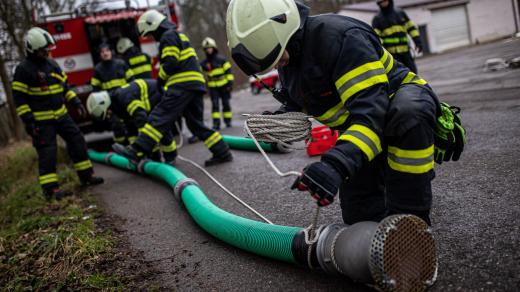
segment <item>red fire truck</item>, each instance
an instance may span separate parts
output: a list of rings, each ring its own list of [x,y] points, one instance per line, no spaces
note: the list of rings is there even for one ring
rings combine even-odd
[[[136,25],[139,16],[150,8],[154,8],[169,16],[173,22],[178,23],[175,4],[166,1],[167,5],[153,7],[132,7],[129,1],[124,1],[124,8],[114,8],[118,1],[96,1],[94,6],[83,5],[71,12],[66,12],[41,16],[35,15],[34,20],[35,24],[49,31],[57,42],[56,48],[51,51],[52,56],[67,74],[69,82],[84,103],[86,98],[92,89],[89,83],[92,76],[94,67],[100,60],[97,48],[103,42],[108,42],[114,49],[119,37],[128,37],[136,44],[140,44],[141,50],[153,58],[154,77],[157,73],[157,45],[152,39],[139,37],[137,32]],[[73,117],[85,133],[93,130],[93,122],[89,119],[81,119],[70,110]]]

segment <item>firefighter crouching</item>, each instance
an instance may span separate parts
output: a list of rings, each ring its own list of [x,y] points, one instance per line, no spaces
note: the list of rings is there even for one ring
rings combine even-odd
[[[132,71],[132,77],[135,79],[152,79],[152,65],[151,58],[147,54],[142,52],[129,38],[124,37],[119,39],[116,46],[117,53],[123,56],[124,60]]]
[[[206,59],[201,62],[201,67],[208,77],[207,84],[211,98],[212,108],[213,130],[220,130],[221,115],[220,106],[220,101],[221,99],[223,110],[223,115],[224,121],[227,127],[231,127],[232,113],[230,103],[232,89],[234,77],[231,71],[231,64],[223,56],[219,54],[215,40],[207,36],[202,42],[202,46],[206,55]]]
[[[113,58],[113,55],[109,45],[106,43],[102,43],[99,47],[99,52],[101,60],[94,68],[94,74],[91,79],[91,83],[94,92],[104,90],[108,91],[119,87],[126,84],[133,79],[133,72],[123,60],[117,58]]]
[[[203,122],[203,102],[202,97],[205,91],[205,81],[199,65],[195,51],[191,46],[188,37],[184,34],[176,32],[176,25],[167,20],[164,15],[155,10],[149,10],[140,16],[137,24],[140,36],[150,35],[159,42],[160,68],[158,82],[158,87],[162,94],[161,100],[151,112],[146,123],[139,132],[137,139],[132,145],[125,147],[116,143],[113,148],[118,153],[134,161],[140,160],[139,153],[150,154],[154,146],[161,141],[165,134],[169,133],[175,121],[183,116],[190,131],[201,140],[213,154],[212,158],[206,161],[204,165],[208,166],[224,162],[232,161],[232,156],[228,146],[223,140],[219,133],[206,127]]]
[[[375,31],[379,36],[386,50],[393,55],[393,57],[410,69],[412,72],[417,73],[417,68],[414,60],[411,54],[409,45],[408,34],[412,38],[416,46],[418,54],[422,52],[422,43],[417,28],[404,11],[398,8],[394,8],[393,0],[376,0],[377,3],[381,11],[373,18],[372,25]]]
[[[309,8],[290,0],[286,1],[270,0],[232,0],[228,9],[227,20],[227,34],[232,56],[237,65],[248,75],[266,72],[277,66],[283,88],[276,98],[284,102],[284,108],[308,113],[322,123],[341,132],[336,146],[322,156],[321,161],[312,163],[303,169],[302,174],[292,186],[301,191],[308,191],[320,206],[327,206],[339,192],[344,223],[351,224],[361,221],[379,221],[389,215],[403,213],[414,214],[430,224],[430,211],[432,198],[431,181],[434,176],[434,136],[437,112],[440,108],[437,98],[427,82],[398,62],[381,46],[379,38],[371,28],[362,22],[346,16],[332,15],[308,16]],[[458,124],[449,136],[457,138],[461,143],[447,139],[450,154],[444,160],[457,160],[463,147],[464,129]]]
[[[104,179],[93,175],[93,168],[87,154],[87,147],[83,136],[78,127],[69,115],[63,101],[66,101],[74,105],[82,117],[87,114],[85,109],[76,95],[68,86],[66,75],[55,61],[48,58],[48,52],[51,46],[55,46],[55,41],[48,32],[35,26],[27,32],[25,39],[25,45],[27,56],[16,68],[12,88],[18,114],[23,121],[27,132],[31,137],[38,154],[39,176],[39,181],[46,199],[59,199],[72,194],[59,188],[58,177],[56,172],[57,154],[57,146],[56,135],[60,135],[66,143],[68,153],[83,186],[102,184]]]
[[[87,100],[87,109],[91,116],[97,119],[113,119],[112,115],[125,122],[127,134],[127,138],[130,144],[135,142],[139,130],[143,130],[147,122],[148,115],[159,102],[161,96],[157,89],[157,81],[150,79],[138,79],[128,84],[124,85],[118,89],[110,91],[102,91],[90,94]],[[173,164],[177,155],[176,147],[176,143],[171,132],[164,135],[160,141],[160,145],[156,146],[150,158],[157,161],[161,161],[160,152],[162,152],[164,163]]]

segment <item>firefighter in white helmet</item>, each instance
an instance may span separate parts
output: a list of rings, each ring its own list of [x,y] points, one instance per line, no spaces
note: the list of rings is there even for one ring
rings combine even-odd
[[[150,112],[147,122],[141,130],[134,144],[125,147],[116,143],[113,147],[114,151],[127,157],[134,162],[140,160],[139,153],[150,154],[154,146],[161,141],[162,137],[172,129],[173,123],[181,117],[185,118],[188,127],[192,133],[205,143],[206,147],[213,153],[212,157],[205,162],[206,166],[232,161],[232,155],[227,144],[223,140],[219,133],[206,127],[203,122],[203,102],[202,98],[205,91],[205,81],[195,51],[191,46],[188,38],[185,34],[177,32],[175,24],[171,22],[161,13],[153,9],[147,11],[140,16],[137,25],[140,36],[150,36],[159,42],[160,69],[158,79],[158,88],[162,95],[161,102]]]
[[[407,213],[416,215],[430,224],[430,211],[432,198],[431,181],[434,176],[434,133],[440,105],[434,93],[426,81],[395,60],[381,45],[378,36],[371,27],[362,22],[349,17],[329,14],[309,17],[309,8],[292,0],[232,0],[227,11],[227,34],[232,56],[236,64],[248,75],[266,72],[274,67],[278,68],[283,89],[275,92],[276,98],[282,101],[284,110],[303,111],[341,133],[336,146],[322,156],[321,161],[312,163],[305,168],[293,187],[310,193],[321,207],[330,204],[339,192],[344,223],[351,224],[361,221],[378,221],[391,214]],[[464,143],[464,130],[460,125],[451,131],[454,139],[435,150],[449,154],[442,160],[458,159]]]
[[[134,44],[130,39],[126,37],[121,37],[118,41],[116,45],[116,49],[117,53],[121,55],[129,67],[132,71],[133,77],[135,79],[152,79],[152,61],[149,55],[141,51],[139,47],[134,45]]]
[[[38,155],[39,181],[46,199],[60,199],[71,194],[71,192],[60,189],[56,171],[57,155],[57,148],[56,135],[60,135],[65,140],[68,152],[82,184],[87,185],[93,185],[103,183],[103,178],[93,176],[93,169],[92,164],[88,157],[86,144],[83,136],[78,127],[67,112],[64,102],[65,101],[75,106],[81,116],[86,116],[87,112],[74,91],[68,87],[67,76],[56,62],[48,57],[49,50],[55,47],[56,43],[52,36],[46,31],[38,27],[33,27],[25,34],[25,47],[27,56],[16,68],[12,85],[13,95],[17,113],[24,122],[27,133],[31,136]]]
[[[224,121],[227,127],[231,127],[232,113],[230,102],[233,85],[234,76],[231,72],[231,63],[224,58],[218,51],[217,45],[214,39],[207,37],[202,41],[202,46],[207,58],[200,63],[203,70],[207,75],[208,80],[207,84],[211,98],[212,106],[213,129],[219,130],[222,116],[220,109],[220,103],[222,103],[222,108]]]

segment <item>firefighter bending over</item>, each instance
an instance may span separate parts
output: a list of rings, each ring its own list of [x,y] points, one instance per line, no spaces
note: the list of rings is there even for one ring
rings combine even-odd
[[[283,90],[276,92],[277,99],[285,102],[281,109],[306,112],[321,122],[341,132],[336,146],[322,156],[321,161],[312,163],[306,167],[293,186],[301,191],[308,191],[321,207],[333,202],[335,195],[339,192],[344,223],[351,224],[361,221],[378,221],[391,214],[405,213],[417,215],[429,224],[432,197],[431,182],[434,176],[434,129],[439,102],[427,82],[396,61],[380,44],[379,38],[369,26],[352,18],[336,15],[308,16],[309,8],[290,0],[232,0],[229,6],[227,17],[227,34],[232,56],[237,65],[248,75],[265,73],[277,65]]]
[[[17,113],[23,121],[27,132],[31,137],[38,155],[39,181],[46,199],[60,199],[73,193],[59,189],[58,177],[56,172],[57,154],[56,134],[60,135],[66,143],[68,153],[83,186],[102,184],[104,179],[93,175],[93,168],[87,154],[87,147],[83,136],[78,127],[69,115],[63,101],[66,101],[74,105],[81,116],[85,116],[87,113],[75,92],[69,89],[66,75],[55,61],[47,57],[50,49],[55,46],[55,41],[48,32],[35,26],[29,30],[25,37],[25,47],[27,56],[16,68],[12,85],[14,100],[17,107]]]
[[[99,47],[99,53],[102,60],[94,67],[94,74],[91,79],[91,83],[94,92],[102,90],[112,90],[128,83],[127,82],[132,80],[133,76],[132,70],[128,66],[122,59],[114,58],[112,52],[108,43],[102,43]]]
[[[87,100],[87,109],[94,118],[103,120],[108,119],[113,119],[112,115],[123,120],[126,127],[127,139],[130,144],[135,142],[139,130],[144,128],[149,114],[159,102],[161,96],[157,89],[157,81],[150,79],[138,79],[118,89],[110,91],[102,91],[90,94]],[[160,142],[160,146],[155,147],[151,159],[161,161],[160,152],[157,150],[161,150],[165,163],[173,164],[177,155],[176,144],[171,131],[163,136]]]
[[[386,50],[393,55],[393,57],[410,69],[412,72],[417,73],[417,68],[414,60],[411,54],[409,45],[408,34],[413,39],[418,53],[422,53],[422,43],[417,28],[404,11],[398,8],[394,8],[393,0],[377,0],[377,3],[381,11],[373,18],[372,25],[376,33],[379,35]]]
[[[127,64],[132,71],[132,77],[135,79],[152,79],[152,64],[150,56],[140,50],[138,46],[135,46],[133,42],[129,38],[123,37],[118,40],[116,47],[117,53],[121,55],[124,59]]]
[[[212,158],[206,161],[204,165],[208,166],[224,162],[232,161],[232,155],[227,144],[223,140],[219,133],[206,127],[203,122],[203,102],[202,98],[205,91],[205,81],[199,65],[195,51],[191,46],[188,38],[185,34],[176,32],[176,25],[166,19],[164,15],[155,10],[149,10],[140,16],[137,24],[140,36],[145,36],[149,35],[159,42],[160,66],[158,81],[158,87],[163,96],[157,105],[151,112],[146,123],[140,131],[135,143],[126,147],[116,143],[113,148],[118,153],[127,157],[134,162],[140,160],[142,156],[138,153],[150,154],[154,146],[161,141],[165,134],[169,133],[173,126],[173,122],[183,116],[190,131],[201,140],[202,140],[213,154]]]
[[[221,115],[220,108],[220,100],[222,103],[224,121],[227,127],[231,127],[232,113],[230,103],[232,89],[234,77],[231,71],[231,64],[223,56],[219,54],[215,40],[207,36],[202,42],[202,46],[206,55],[206,59],[201,62],[201,66],[208,76],[208,80],[207,84],[211,98],[212,108],[213,130],[220,130]]]

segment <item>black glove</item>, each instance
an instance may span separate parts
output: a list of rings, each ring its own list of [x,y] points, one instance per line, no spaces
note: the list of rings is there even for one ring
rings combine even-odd
[[[78,113],[81,118],[87,118],[88,114],[87,110],[86,109],[83,105],[84,104],[80,103],[76,105],[76,108]]]
[[[459,114],[460,108],[448,105],[447,103],[441,103],[441,116],[437,118],[434,139],[435,148],[434,151],[434,161],[440,164],[444,161],[451,161],[449,160],[457,161],[463,151],[466,140],[465,130],[462,126]]]
[[[274,98],[280,102],[280,103],[285,104],[287,103],[289,99],[289,95],[287,89],[285,88],[276,88],[272,90],[272,94]]]
[[[309,191],[314,199],[316,199],[319,206],[326,206],[332,203],[336,194],[337,194],[340,186],[343,181],[343,179],[337,170],[331,165],[325,162],[314,162],[303,169],[302,175],[298,177],[292,185],[291,189],[297,189],[301,191]]]
[[[40,130],[39,128],[34,121],[29,121],[25,123],[25,129],[28,135],[32,137],[32,138],[36,138],[39,134]]]

